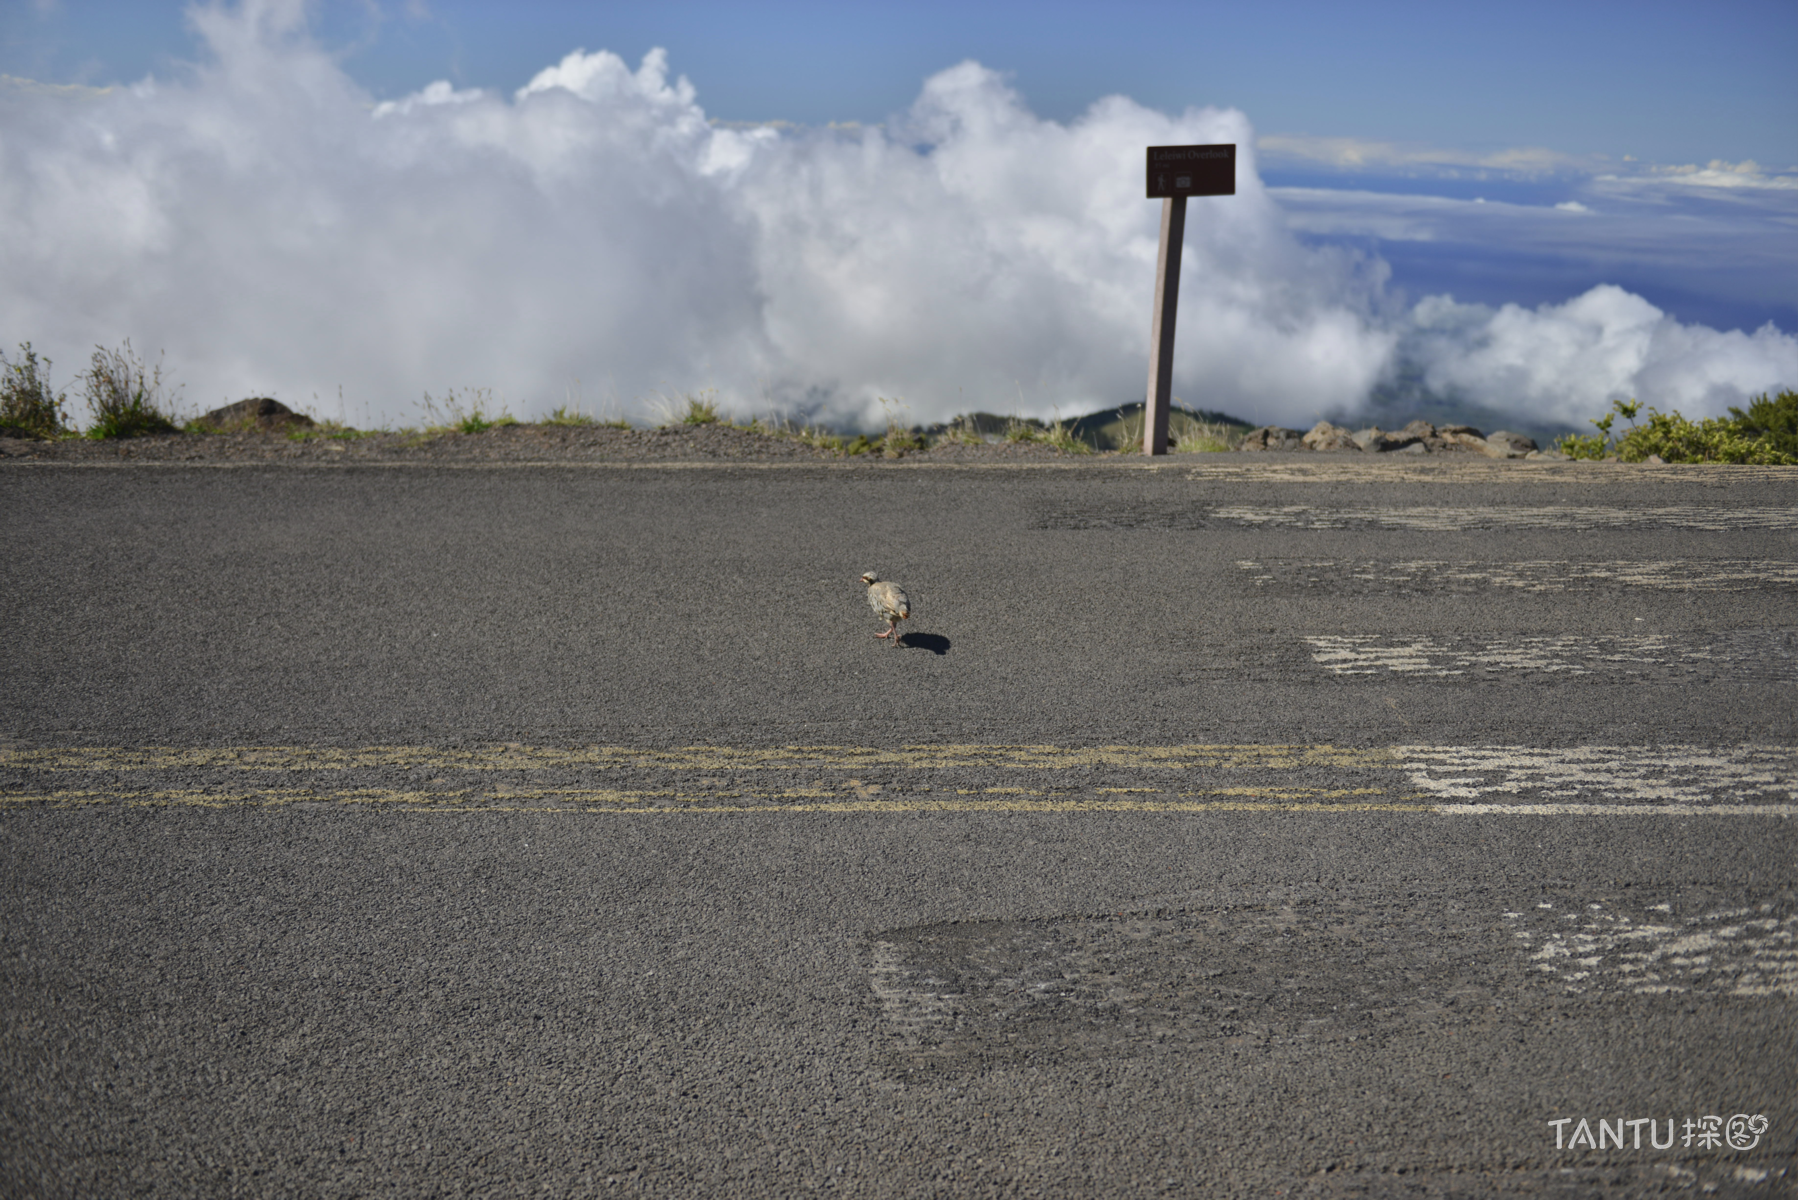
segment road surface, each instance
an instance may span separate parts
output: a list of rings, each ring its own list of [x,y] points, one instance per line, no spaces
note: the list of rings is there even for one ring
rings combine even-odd
[[[0,560],[0,1193],[25,1195],[1464,1196],[1792,1195],[1798,1169],[1798,471],[1203,457],[1072,466],[6,467],[0,474],[9,545]],[[877,640],[858,575],[898,579],[914,602],[900,647]]]

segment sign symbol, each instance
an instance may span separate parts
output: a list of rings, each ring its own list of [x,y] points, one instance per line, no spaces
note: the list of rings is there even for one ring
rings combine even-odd
[[[1175,186],[1178,189],[1186,189],[1192,187],[1192,182],[1190,176],[1180,176],[1176,177]]]

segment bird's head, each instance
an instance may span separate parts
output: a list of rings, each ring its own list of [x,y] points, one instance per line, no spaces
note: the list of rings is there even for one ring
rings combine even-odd
[[[868,572],[860,575],[860,581],[866,586],[871,586],[878,582],[876,574],[872,572]]]

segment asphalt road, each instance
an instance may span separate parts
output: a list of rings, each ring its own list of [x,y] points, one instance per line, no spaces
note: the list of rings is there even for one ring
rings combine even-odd
[[[1212,459],[1083,467],[0,468],[0,1195],[1481,1196],[1794,1195],[1798,1168],[1798,471]],[[914,604],[901,646],[882,643],[856,578],[869,569],[904,583]]]

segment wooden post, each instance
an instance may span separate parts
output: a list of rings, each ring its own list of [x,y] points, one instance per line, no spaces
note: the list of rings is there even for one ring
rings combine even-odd
[[[1157,281],[1151,333],[1150,360],[1144,415],[1143,450],[1146,456],[1167,454],[1177,307],[1187,197],[1235,195],[1235,144],[1197,145],[1148,147],[1146,158],[1146,198],[1163,198]]]
[[[1143,449],[1144,455],[1165,455],[1168,450],[1168,440],[1177,307],[1187,197],[1182,195],[1163,198],[1156,290],[1151,332],[1151,350],[1144,415]]]

